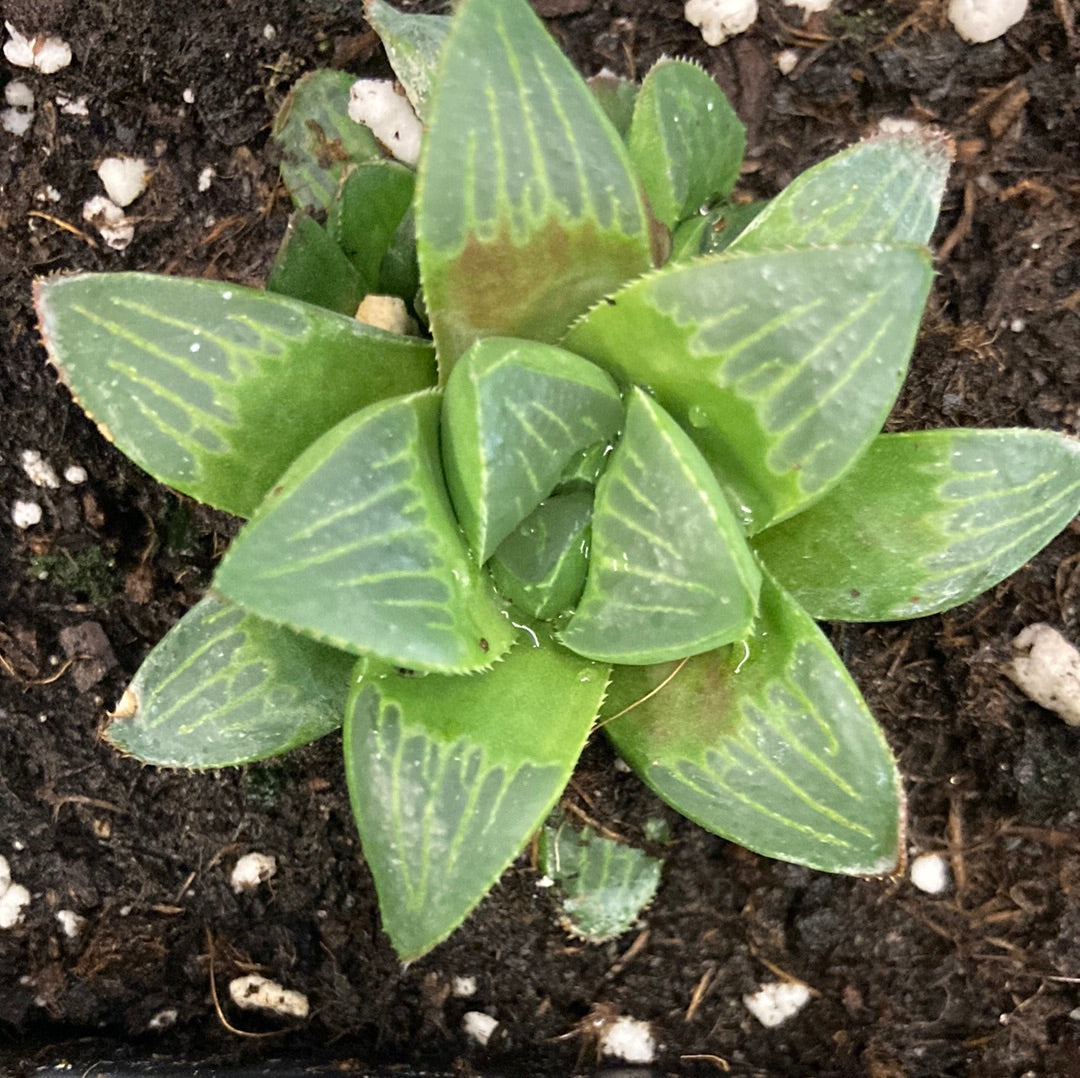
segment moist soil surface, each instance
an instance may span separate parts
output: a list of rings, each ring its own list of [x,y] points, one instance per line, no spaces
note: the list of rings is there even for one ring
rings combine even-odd
[[[149,480],[100,437],[45,365],[29,300],[32,277],[58,271],[140,269],[261,284],[288,215],[267,127],[289,87],[303,71],[331,64],[362,75],[389,73],[377,42],[352,1],[5,0],[3,15],[24,33],[59,32],[74,49],[72,66],[47,77],[0,65],[0,80],[24,79],[38,99],[29,133],[0,137],[0,852],[33,897],[21,925],[0,933],[0,1073],[14,1076],[57,1061],[172,1059],[238,1065],[274,1058],[340,1062],[343,1069],[407,1063],[450,1073],[562,1075],[597,1067],[597,1032],[616,1013],[650,1022],[660,1047],[655,1072],[685,1075],[1060,1076],[1080,1074],[1080,817],[1076,805],[1080,733],[1023,698],[1001,672],[1012,637],[1035,621],[1080,637],[1080,533],[1075,524],[1010,580],[953,612],[908,623],[827,627],[898,755],[909,799],[911,852],[944,852],[954,881],[944,895],[923,894],[906,879],[842,879],[768,860],[709,835],[661,806],[596,737],[566,794],[567,811],[639,844],[650,816],[669,822],[661,888],[635,930],[600,946],[568,938],[528,856],[520,858],[459,932],[428,956],[403,969],[380,929],[371,880],[358,849],[335,735],[275,762],[207,774],[167,773],[120,757],[98,738],[101,721],[148,650],[202,593],[235,525]],[[640,76],[663,53],[695,57],[721,82],[748,128],[749,154],[739,190],[763,197],[891,115],[933,122],[954,137],[958,152],[935,241],[939,272],[911,372],[889,428],[1030,426],[1077,432],[1080,395],[1080,196],[1078,42],[1070,0],[1040,0],[1005,38],[979,47],[963,43],[943,20],[944,2],[842,3],[804,23],[800,11],[767,0],[752,31],[715,49],[706,47],[675,1],[549,0],[535,4],[580,69]],[[82,201],[100,191],[94,161],[117,151],[147,157],[156,171],[135,206],[136,240],[122,253],[105,249],[81,218]],[[211,987],[256,970],[308,995],[312,1017],[292,1029],[214,1003]],[[784,977],[806,982],[813,998],[795,1018],[768,1030],[748,1014],[742,996]],[[277,876],[250,894],[234,894],[228,876],[238,856],[256,850],[278,858]],[[38,450],[59,472],[79,465],[86,481],[36,488],[19,463],[24,449]],[[500,1025],[485,1050],[464,1036],[465,1011],[487,1011]],[[41,523],[20,530],[11,523],[15,499],[41,505]],[[776,55],[794,48],[796,68],[781,76]],[[66,935],[58,912],[78,914],[78,933]],[[453,994],[459,977],[476,978],[472,997]],[[86,108],[65,112],[58,94]]]

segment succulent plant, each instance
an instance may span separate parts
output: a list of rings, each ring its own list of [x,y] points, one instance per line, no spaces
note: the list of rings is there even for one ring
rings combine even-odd
[[[374,134],[347,117],[350,76],[322,71],[298,84],[275,128],[296,210],[265,290],[140,274],[72,275],[40,280],[36,299],[48,354],[78,401],[132,460],[177,490],[248,520],[219,565],[211,590],[149,654],[121,701],[106,735],[119,749],[164,767],[213,768],[275,756],[341,726],[350,798],[389,936],[403,959],[423,954],[455,929],[542,825],[598,725],[632,769],[668,803],[709,830],[763,853],[835,873],[889,874],[904,857],[902,783],[882,732],[815,619],[886,620],[933,614],[976,596],[1034,556],[1080,509],[1079,444],[1048,430],[945,430],[881,434],[906,372],[933,274],[929,242],[949,166],[948,140],[931,131],[896,125],[814,166],[768,203],[748,205],[733,195],[745,147],[742,125],[714,81],[692,63],[665,59],[638,86],[610,77],[583,82],[523,0],[463,0],[453,16],[410,16],[372,0],[366,8],[424,130],[416,172],[390,158]],[[388,295],[404,333],[375,328],[352,317],[362,299]]]

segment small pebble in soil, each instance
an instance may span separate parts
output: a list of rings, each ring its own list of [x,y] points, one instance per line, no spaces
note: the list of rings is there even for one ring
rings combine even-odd
[[[38,503],[31,501],[15,500],[12,506],[11,517],[12,521],[17,528],[24,530],[39,523],[42,518],[42,508]]]
[[[29,131],[35,113],[34,109],[35,101],[33,92],[27,84],[18,80],[12,80],[5,86],[4,97],[8,107],[0,111],[0,128],[17,137],[21,137]]]
[[[3,54],[8,61],[15,66],[34,69],[43,74],[52,74],[68,66],[72,59],[71,48],[63,39],[38,33],[30,37],[25,36],[9,22],[4,22],[10,38],[3,46]]]
[[[29,891],[23,885],[12,882],[10,867],[6,858],[0,855],[0,929],[11,929],[21,922],[25,908],[29,905],[31,898]]]
[[[176,1023],[178,1016],[178,1012],[176,1008],[165,1008],[155,1013],[150,1019],[147,1024],[147,1029],[153,1032],[160,1032],[170,1028]]]
[[[949,20],[958,34],[968,42],[976,44],[988,42],[1000,37],[1010,28],[1022,19],[1027,9],[1027,0],[950,0],[948,11]]]
[[[776,59],[777,68],[783,76],[789,76],[797,66],[799,58],[799,54],[797,50],[793,49],[786,49],[777,54]]]
[[[134,224],[124,213],[122,209],[105,196],[95,196],[84,203],[82,213],[83,219],[94,226],[98,231],[108,247],[114,250],[123,250],[134,240]]]
[[[462,1028],[467,1037],[482,1046],[486,1046],[498,1024],[498,1020],[484,1012],[474,1011],[468,1011],[462,1017]]]
[[[939,895],[947,890],[952,880],[947,859],[941,853],[925,853],[913,858],[909,870],[910,880],[915,887],[928,894]]]
[[[478,987],[476,978],[472,976],[455,976],[452,981],[451,994],[456,998],[469,998],[475,995]]]
[[[1026,627],[1012,641],[1014,659],[1004,667],[1004,672],[1028,698],[1058,715],[1070,726],[1080,726],[1080,651],[1058,630],[1046,623],[1036,623]]]
[[[79,936],[85,925],[85,919],[73,910],[61,909],[56,912],[56,918],[65,936],[70,939],[74,939]]]
[[[201,193],[208,191],[211,187],[216,176],[216,171],[213,166],[207,165],[200,172],[197,181],[197,190]]]
[[[650,1064],[655,1060],[656,1044],[651,1028],[648,1023],[626,1016],[619,1016],[606,1025],[599,1042],[599,1050],[602,1055],[634,1064]]]
[[[757,0],[686,0],[683,17],[692,25],[699,28],[705,43],[711,46],[719,45],[731,37],[744,32],[754,23],[758,14]]]
[[[39,487],[51,489],[58,489],[61,484],[51,464],[43,458],[38,450],[26,449],[21,452],[20,458],[22,469],[33,484]]]
[[[811,998],[811,990],[804,984],[792,981],[779,981],[762,984],[755,993],[743,996],[744,1004],[753,1016],[766,1028],[775,1028],[800,1012]]]
[[[182,100],[187,104],[193,104],[196,100],[196,94],[194,88],[188,87],[182,91]]]
[[[149,182],[150,170],[145,159],[126,156],[108,157],[100,161],[96,168],[96,172],[112,202],[121,207],[126,207],[142,194]]]
[[[73,98],[66,94],[61,93],[56,95],[55,101],[63,114],[83,118],[89,118],[89,111],[85,95]]]
[[[253,890],[261,884],[273,877],[277,870],[277,862],[274,856],[252,851],[238,859],[230,877],[231,886],[236,894]]]
[[[63,477],[70,485],[80,485],[88,480],[88,473],[84,467],[77,465],[71,465],[64,470]]]
[[[419,156],[422,127],[407,98],[398,92],[392,80],[360,79],[351,86],[347,113],[353,121],[368,126],[381,145],[398,160],[411,167],[416,165]]]
[[[303,1020],[307,1018],[310,1010],[309,1001],[305,995],[297,991],[284,988],[279,983],[257,974],[251,974],[232,980],[229,984],[229,994],[233,1002],[242,1009],[264,1010],[284,1017]]]

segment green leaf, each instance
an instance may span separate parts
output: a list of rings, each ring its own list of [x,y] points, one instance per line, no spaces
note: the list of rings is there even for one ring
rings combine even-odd
[[[810,618],[766,576],[762,586],[760,618],[754,635],[746,642],[677,663],[648,668],[617,667],[604,715],[615,715],[638,700],[639,704],[603,727],[627,763],[672,807],[707,829],[762,854],[825,871],[861,875],[890,873],[903,857],[903,804],[899,775],[880,730],[838,656]]]
[[[620,381],[646,386],[692,437],[727,490],[750,534],[800,510],[835,483],[880,430],[904,378],[932,275],[929,258],[921,248],[868,245],[726,256],[672,265],[628,286],[588,313],[569,333],[564,346],[609,370]]]
[[[949,140],[932,128],[883,132],[840,152],[801,174],[785,188],[732,244],[732,251],[749,252],[787,247],[884,242],[927,244],[934,228],[953,153]]]
[[[365,0],[365,15],[383,43],[389,61],[415,112],[420,119],[425,119],[430,95],[442,47],[449,32],[451,20],[449,16],[413,14],[399,12],[383,0]]]
[[[991,588],[1034,556],[1080,512],[1080,441],[1046,431],[1018,429],[958,430],[881,435],[832,492],[805,512],[757,536],[753,546],[782,585],[816,618],[860,621],[902,619],[949,609]]]
[[[133,461],[163,482],[199,500],[241,516],[249,515],[287,465],[309,444],[344,417],[374,401],[429,386],[435,378],[432,348],[424,341],[391,335],[305,303],[226,283],[126,273],[43,278],[35,284],[38,317],[49,357],[81,406]]]
[[[369,289],[362,284],[358,273],[337,244],[320,224],[303,211],[296,211],[290,220],[266,282],[266,291],[280,294],[353,317],[360,301]]]
[[[356,654],[370,653],[403,668],[457,673],[483,668],[509,648],[514,635],[485,577],[475,567],[454,520],[442,479],[438,450],[439,394],[427,392],[377,403],[346,419],[311,446],[287,471],[220,563],[214,583],[222,593],[256,614]]]
[[[524,846],[551,809],[568,780],[604,695],[609,671],[571,655],[544,639],[520,644],[488,672],[463,679],[433,675],[411,678],[361,663],[347,710],[344,739],[347,780],[365,855],[375,881],[384,927],[400,957],[407,961],[427,952],[458,926]]]
[[[711,649],[746,636],[754,619],[760,575],[737,521],[713,475],[687,435],[659,405],[638,388],[629,398],[625,430],[596,489],[588,572],[584,595],[559,639],[575,652],[602,661],[636,664],[654,663]]]
[[[414,210],[410,207],[395,230],[380,266],[379,292],[398,296],[413,306],[419,316],[423,305],[416,303],[420,287],[419,269],[417,263]]]
[[[553,826],[549,824],[540,832],[539,858],[543,873],[553,882],[562,908],[561,925],[572,935],[597,943],[612,939],[633,927],[642,911],[653,899],[659,885],[662,861],[633,846],[601,836],[588,827],[579,832],[564,824]]]
[[[557,342],[572,319],[617,286],[650,266],[648,223],[624,145],[578,75],[523,0],[464,0],[454,17],[433,99],[418,175],[417,232],[420,267],[443,379],[459,355],[481,336],[501,335]]]
[[[357,166],[347,174],[328,212],[327,229],[356,271],[364,294],[380,292],[381,267],[411,202],[415,177],[411,170],[395,162],[381,161]]]
[[[442,444],[447,483],[457,516],[468,542],[482,565],[509,533],[551,493],[574,454],[601,439],[612,439],[622,423],[623,407],[618,388],[607,374],[573,354],[542,343],[502,338],[488,338],[476,343],[461,359],[446,385],[442,424]]]
[[[613,448],[608,440],[598,442],[576,454],[571,459],[562,472],[556,489],[559,493],[585,489],[592,492],[607,461],[607,457]]]
[[[104,733],[107,740],[120,750],[157,766],[201,769],[235,765],[281,754],[339,728],[355,658],[266,622],[217,597],[207,596],[191,609],[159,643],[141,665]]]
[[[304,75],[294,87],[275,118],[271,135],[282,152],[281,175],[296,208],[326,209],[330,204],[348,167],[363,162],[380,160],[385,156],[373,134],[367,127],[352,120],[348,114],[349,91],[356,78],[347,72],[325,69]]]
[[[593,500],[591,492],[581,490],[555,495],[541,503],[497,548],[491,563],[492,577],[500,593],[534,619],[550,620],[571,610],[580,597],[585,581],[588,558],[589,531]]]
[[[663,59],[650,70],[638,93],[627,143],[633,164],[645,188],[653,214],[670,229],[695,213],[711,199],[728,194],[737,180],[745,147],[745,129],[714,79],[698,66],[686,61]]]
[[[639,89],[638,83],[604,70],[586,80],[587,85],[610,122],[619,135],[625,139],[629,131],[633,116],[635,102]]]

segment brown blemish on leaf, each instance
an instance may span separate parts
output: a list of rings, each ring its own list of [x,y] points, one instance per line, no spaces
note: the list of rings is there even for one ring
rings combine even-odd
[[[487,239],[470,236],[459,256],[445,265],[429,293],[436,319],[449,339],[451,357],[455,357],[479,336],[504,335],[554,342],[560,340],[572,320],[616,288],[649,268],[649,255],[640,239],[605,230],[586,220],[571,228],[553,219],[535,227],[525,241],[516,245],[505,220],[496,236]]]

